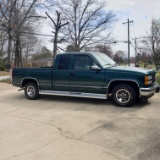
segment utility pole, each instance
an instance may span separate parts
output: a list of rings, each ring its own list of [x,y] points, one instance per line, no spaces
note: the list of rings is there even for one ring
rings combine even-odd
[[[134,39],[135,43],[135,67],[137,64],[137,38]]]
[[[133,23],[133,19],[131,22],[128,18],[127,22],[124,22],[122,23],[125,24],[127,23],[128,25],[128,64],[130,67],[130,23]]]
[[[140,39],[138,38],[134,37],[136,38],[132,38],[133,41],[134,39],[134,44],[135,48],[134,46],[135,52],[135,67],[137,63],[137,39]]]

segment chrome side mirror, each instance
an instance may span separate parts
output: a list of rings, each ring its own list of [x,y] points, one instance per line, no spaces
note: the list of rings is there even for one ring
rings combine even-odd
[[[94,65],[90,67],[91,70],[100,71],[100,67],[96,66],[98,65]]]

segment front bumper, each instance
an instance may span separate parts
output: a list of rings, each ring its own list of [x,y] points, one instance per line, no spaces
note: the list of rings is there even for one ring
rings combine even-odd
[[[160,86],[159,85],[156,81],[153,86],[148,88],[140,88],[140,97],[144,97],[149,98],[153,96],[155,92],[159,92],[160,88]]]

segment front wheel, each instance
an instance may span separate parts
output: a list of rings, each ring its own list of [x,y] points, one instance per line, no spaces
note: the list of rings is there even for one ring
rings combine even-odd
[[[25,92],[24,90],[26,98],[31,99],[29,100],[34,100],[39,98],[39,93],[37,84],[36,84],[32,82],[28,83],[25,85]]]
[[[131,106],[135,102],[137,97],[136,92],[130,85],[122,84],[118,84],[120,85],[115,86],[112,91],[112,98],[113,100],[118,106],[127,107]]]

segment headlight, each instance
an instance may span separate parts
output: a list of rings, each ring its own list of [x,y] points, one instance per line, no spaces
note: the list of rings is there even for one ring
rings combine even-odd
[[[152,76],[145,76],[144,79],[144,84],[147,85],[152,84],[153,83],[153,79]]]

